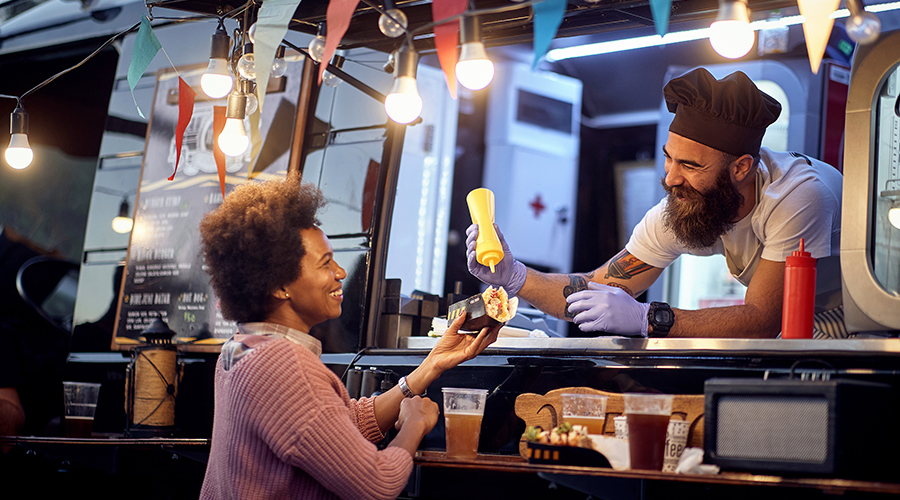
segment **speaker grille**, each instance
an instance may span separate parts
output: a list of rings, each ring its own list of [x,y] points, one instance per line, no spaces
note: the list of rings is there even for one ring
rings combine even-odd
[[[785,397],[773,396],[721,396],[718,401],[718,413],[716,450],[719,456],[732,458],[755,458],[779,460],[795,460],[822,463],[826,461],[828,446],[828,404],[824,398],[796,396]]]

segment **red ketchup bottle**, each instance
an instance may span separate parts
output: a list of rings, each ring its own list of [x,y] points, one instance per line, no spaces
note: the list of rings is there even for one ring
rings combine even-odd
[[[813,322],[816,281],[816,259],[812,258],[810,253],[804,251],[804,241],[801,237],[799,251],[795,251],[786,258],[782,323],[782,339],[810,339],[813,335]]]

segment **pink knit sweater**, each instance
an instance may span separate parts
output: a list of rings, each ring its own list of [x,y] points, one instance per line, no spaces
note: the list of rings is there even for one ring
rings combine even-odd
[[[340,379],[307,349],[286,339],[277,339],[261,344],[225,372],[220,358],[216,366],[214,421],[210,455],[200,499],[300,498],[307,499],[372,499],[395,498],[407,483],[412,467],[412,457],[404,450],[393,446],[379,452],[374,443],[383,438],[374,416],[373,399],[351,400]]]

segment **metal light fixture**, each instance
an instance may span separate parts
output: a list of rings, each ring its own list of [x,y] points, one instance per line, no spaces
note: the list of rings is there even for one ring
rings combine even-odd
[[[873,43],[879,38],[881,30],[881,25],[880,21],[876,15],[866,11],[861,0],[847,0],[846,4],[849,11],[850,15],[845,24],[848,36],[855,42],[863,45]]]
[[[245,116],[251,116],[258,108],[258,99],[255,93],[255,83],[249,80],[240,80],[240,89],[246,100],[245,109]]]
[[[205,94],[214,99],[218,99],[226,96],[233,86],[233,78],[229,71],[228,56],[228,52],[230,40],[223,24],[224,20],[220,20],[217,28],[211,39],[211,47],[209,64],[207,70],[201,77],[201,87]]]
[[[709,39],[714,50],[723,57],[734,59],[742,57],[750,51],[755,41],[755,31],[750,27],[749,20],[750,11],[746,0],[719,0],[719,7],[717,19],[711,24]]]
[[[5,159],[10,166],[15,169],[23,169],[29,166],[33,160],[33,151],[29,144],[27,135],[28,127],[28,116],[20,102],[11,114],[11,127],[10,131],[11,135],[10,142],[5,152]]]
[[[491,82],[494,75],[494,65],[487,56],[484,45],[481,39],[481,29],[477,16],[467,16],[462,19],[460,32],[461,46],[460,56],[456,66],[456,76],[461,85],[471,90],[479,90],[484,88]]]
[[[217,143],[220,149],[225,155],[235,157],[243,155],[246,151],[250,142],[244,126],[244,121],[246,106],[246,96],[237,89],[228,96],[226,112],[226,123],[221,133],[217,139]]]
[[[130,232],[133,228],[134,222],[129,213],[129,204],[126,196],[122,201],[119,212],[117,217],[113,218],[112,223],[112,229],[116,232],[122,234]]]
[[[412,47],[405,44],[397,50],[394,59],[395,63],[394,72],[394,82],[389,94],[385,97],[385,109],[390,119],[398,123],[407,124],[418,118],[422,110],[422,100],[417,89],[416,74],[418,55]]]

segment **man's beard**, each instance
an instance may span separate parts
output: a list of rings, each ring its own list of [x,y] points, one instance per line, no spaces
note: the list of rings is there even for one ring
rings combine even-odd
[[[715,185],[704,195],[688,185],[668,186],[665,182],[665,176],[660,180],[668,196],[663,218],[666,227],[673,232],[679,242],[691,249],[699,249],[711,247],[719,237],[728,232],[734,225],[744,198],[732,184],[727,169],[722,169],[716,180]],[[678,196],[685,199],[679,201]]]

